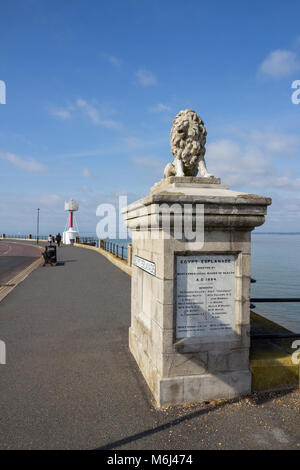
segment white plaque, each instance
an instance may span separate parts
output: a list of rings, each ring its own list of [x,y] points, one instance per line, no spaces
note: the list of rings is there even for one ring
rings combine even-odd
[[[156,272],[156,267],[155,263],[135,255],[135,266],[136,266],[150,274],[155,276]]]
[[[235,274],[235,255],[195,255],[193,256],[177,256],[176,268],[177,272],[176,299],[176,337],[179,338],[197,336],[214,336],[227,335],[231,333],[234,327]]]

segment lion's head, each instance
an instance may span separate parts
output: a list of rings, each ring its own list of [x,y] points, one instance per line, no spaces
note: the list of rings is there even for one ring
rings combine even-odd
[[[196,112],[190,109],[186,109],[179,112],[173,121],[173,125],[170,136],[171,136],[171,151],[175,159],[178,159],[182,161],[186,169],[191,170],[196,167],[201,158],[203,158],[205,154],[206,135],[207,135],[203,120],[198,116]]]

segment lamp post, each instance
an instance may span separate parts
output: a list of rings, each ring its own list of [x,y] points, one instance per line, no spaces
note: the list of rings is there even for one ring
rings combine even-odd
[[[37,238],[37,244],[39,244],[39,213],[40,209],[38,207],[37,212],[37,235],[36,240]]]

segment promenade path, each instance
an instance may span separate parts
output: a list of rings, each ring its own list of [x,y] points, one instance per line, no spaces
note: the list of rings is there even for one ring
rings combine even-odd
[[[128,350],[128,329],[130,322],[130,277],[94,251],[76,247],[62,247],[58,250],[60,263],[57,267],[39,267],[0,302],[0,339],[5,341],[7,349],[7,365],[0,365],[0,449],[155,449],[159,450],[208,449],[300,449],[300,392],[286,392],[256,396],[235,401],[213,402],[192,406],[169,408],[162,410],[155,409],[149,391]]]
[[[20,244],[10,241],[0,240],[0,286],[3,285],[10,279],[19,272],[24,269],[40,256],[40,251],[37,247],[27,243]]]

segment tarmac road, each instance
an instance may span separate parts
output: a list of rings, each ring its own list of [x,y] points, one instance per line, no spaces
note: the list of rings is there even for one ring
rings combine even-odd
[[[300,391],[260,395],[235,401],[211,402],[198,405],[157,410],[153,405],[151,395],[128,349],[128,329],[130,322],[130,277],[94,251],[76,247],[63,246],[58,251],[59,266],[38,267],[0,303],[0,339],[5,341],[7,350],[7,365],[0,365],[0,449],[153,449],[157,450],[216,449],[300,449]]]
[[[29,244],[23,244],[19,243],[0,240],[0,286],[3,285],[18,273],[24,269],[34,261],[41,255],[41,251],[36,247]]]

